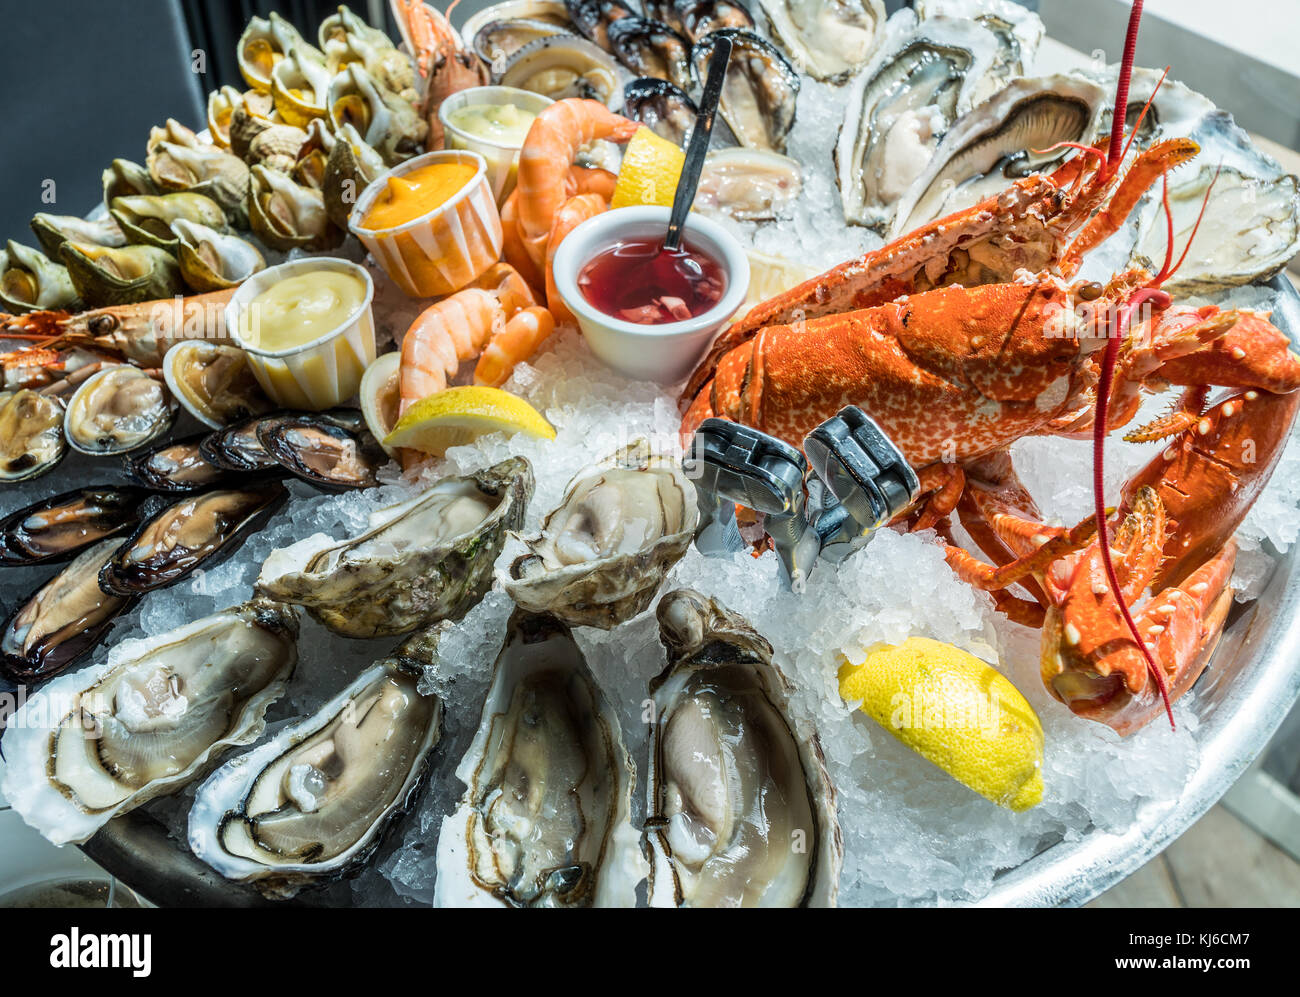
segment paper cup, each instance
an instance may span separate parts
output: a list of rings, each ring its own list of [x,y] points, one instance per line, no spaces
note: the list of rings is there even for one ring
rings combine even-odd
[[[498,206],[502,205],[516,185],[518,160],[522,145],[500,144],[465,131],[451,122],[451,115],[464,107],[473,106],[513,104],[522,110],[537,115],[555,101],[543,95],[507,86],[483,86],[460,91],[446,98],[439,107],[439,117],[444,129],[445,143],[448,148],[466,150],[482,155],[487,164],[487,178]]]
[[[386,172],[366,187],[349,216],[349,227],[389,277],[410,297],[445,296],[465,287],[501,258],[503,235],[497,206],[487,179],[487,164],[482,156],[469,151],[449,150],[419,155]],[[468,162],[476,166],[476,174],[460,192],[430,212],[394,228],[370,230],[360,224],[375,200],[385,190],[386,180],[438,162]]]
[[[365,268],[344,260],[320,257],[285,263],[256,273],[239,286],[225,309],[226,330],[231,340],[245,352],[255,377],[268,396],[283,408],[321,410],[336,406],[357,393],[365,369],[376,357],[375,331],[372,313],[373,283]],[[360,279],[366,289],[360,309],[336,328],[309,343],[279,351],[267,351],[244,341],[240,334],[243,314],[258,295],[280,281],[292,276],[321,271],[343,272]]]

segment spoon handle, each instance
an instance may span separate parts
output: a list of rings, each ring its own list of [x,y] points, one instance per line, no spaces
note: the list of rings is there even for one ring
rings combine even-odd
[[[709,147],[711,135],[733,44],[729,37],[715,38],[716,43],[709,61],[707,76],[702,98],[673,202],[668,230],[664,245],[667,250],[676,250],[680,247],[683,227],[694,200],[703,166]]]

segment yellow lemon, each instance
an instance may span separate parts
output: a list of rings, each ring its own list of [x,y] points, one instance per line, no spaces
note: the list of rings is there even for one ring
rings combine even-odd
[[[469,443],[481,436],[494,432],[523,433],[540,438],[555,439],[555,430],[547,420],[523,399],[500,389],[481,386],[461,386],[434,393],[413,405],[401,418],[383,442],[388,448],[408,448],[441,457],[448,448]]]
[[[626,147],[611,204],[613,208],[641,205],[654,205],[671,207],[686,155],[680,147],[643,126],[634,135]]]
[[[1042,800],[1043,732],[1035,712],[1014,685],[991,665],[956,647],[927,638],[910,637],[901,645],[880,647],[868,653],[860,664],[846,660],[839,672],[840,695],[848,702],[861,702],[860,709],[913,750],[988,800],[1017,812],[1036,806]]]
[[[761,253],[751,250],[745,250],[749,262],[751,277],[747,296],[732,321],[737,321],[756,305],[792,289],[820,272],[812,267],[781,257]]]

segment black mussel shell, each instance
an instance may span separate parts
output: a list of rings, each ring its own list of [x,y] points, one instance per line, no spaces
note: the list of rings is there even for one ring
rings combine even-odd
[[[105,637],[119,617],[133,608],[140,598],[136,595],[120,596],[104,592],[98,584],[98,574],[121,545],[117,538],[109,538],[90,548],[18,604],[5,621],[0,632],[0,673],[14,682],[23,683],[46,680],[60,673],[88,652]]]
[[[566,0],[565,6],[571,21],[585,37],[609,51],[610,48],[607,32],[611,24],[620,19],[636,16],[637,12],[628,5],[617,0]]]
[[[643,0],[642,5],[644,17],[667,24],[681,33],[682,25],[676,7],[675,0]]]
[[[717,39],[726,38],[732,40],[733,50],[720,107],[722,116],[742,143],[758,147],[768,147],[777,152],[784,152],[787,137],[794,124],[798,95],[801,84],[799,74],[778,48],[754,32],[746,29],[725,28],[706,34],[691,49],[690,62],[697,82],[702,86]],[[732,119],[731,96],[742,82],[752,96],[766,131],[763,145],[746,142],[741,130]]]
[[[263,447],[289,472],[321,489],[335,491],[372,487],[378,483],[377,472],[389,459],[366,430],[352,431],[312,415],[297,415],[265,420],[258,427],[258,437]]]
[[[644,77],[627,84],[624,89],[625,116],[646,126],[660,136],[684,147],[699,112],[697,106],[687,93],[669,81],[653,77]]]
[[[72,557],[100,539],[128,534],[141,520],[140,507],[149,494],[144,488],[103,485],[71,490],[40,501],[11,513],[0,520],[0,564],[13,566],[55,563]]]
[[[362,433],[365,428],[364,416],[359,409],[336,408],[319,412],[282,412],[257,416],[213,432],[200,442],[200,453],[208,462],[227,470],[245,472],[272,472],[280,470],[280,462],[265,450],[258,437],[262,424],[286,418],[306,418],[341,428],[352,433]]]
[[[232,554],[254,532],[262,528],[287,500],[289,491],[277,479],[244,489],[210,491],[187,496],[170,504],[160,496],[154,496],[147,504],[151,514],[103,567],[99,575],[99,585],[108,593],[126,595],[147,592],[173,584],[199,568],[210,569]],[[187,517],[199,517],[182,532],[191,543],[181,547],[181,532],[174,528]],[[170,533],[177,542],[165,547],[159,540]]]
[[[738,0],[671,0],[675,19],[671,22],[692,42],[696,42],[706,35],[716,30],[731,28],[740,29],[752,29],[756,24],[748,7]]]
[[[213,434],[208,431],[193,436],[157,444],[142,453],[125,458],[125,468],[132,478],[150,490],[164,492],[192,492],[229,483],[236,479],[236,473],[211,462],[202,455],[201,443]]]
[[[640,17],[623,17],[608,26],[609,49],[620,62],[641,76],[666,79],[683,89],[692,86],[690,62],[691,45],[686,39],[667,24]]]

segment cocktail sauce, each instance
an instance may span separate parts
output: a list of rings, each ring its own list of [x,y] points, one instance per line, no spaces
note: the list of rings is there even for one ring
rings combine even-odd
[[[704,313],[716,305],[726,290],[727,278],[722,263],[697,245],[685,239],[678,250],[666,250],[662,238],[626,238],[596,255],[583,266],[577,278],[578,287],[587,301],[604,314],[636,324],[655,325],[687,320]]]

